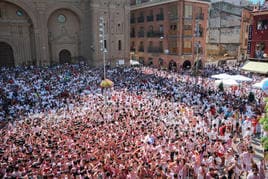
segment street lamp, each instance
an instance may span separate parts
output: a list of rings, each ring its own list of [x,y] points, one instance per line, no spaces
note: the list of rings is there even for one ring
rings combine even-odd
[[[199,49],[201,46],[200,41],[198,41],[194,43],[194,45],[196,49],[197,53],[196,51],[196,57],[194,61],[194,65],[192,71],[193,73],[196,77],[196,84],[197,82],[197,78],[199,67]],[[195,32],[194,36],[197,38],[200,37],[199,21],[197,18],[196,23]]]
[[[197,74],[198,69],[199,57],[199,49],[201,46],[200,41],[196,41],[198,42],[194,42],[196,43],[194,44],[196,49],[196,56],[194,65],[195,65],[194,69],[195,73],[196,76]],[[194,33],[195,37],[199,38],[200,36],[199,22],[198,18],[196,22],[195,35]]]
[[[99,32],[100,42],[99,40],[100,44],[101,50],[103,53],[103,65],[104,75],[104,79],[106,79],[106,63],[105,54],[107,51],[105,47],[105,35],[104,22],[104,18],[102,17],[98,18],[100,19],[99,28]]]
[[[100,50],[102,51],[103,55],[103,71],[104,75],[103,76],[103,80],[106,80],[106,64],[105,53],[107,53],[107,49],[105,47],[105,29],[104,25],[105,27],[104,19],[105,18],[101,17],[98,19],[100,20],[99,27],[99,33],[100,45],[101,49]],[[105,87],[104,89],[104,102],[106,106],[107,103],[107,93]]]

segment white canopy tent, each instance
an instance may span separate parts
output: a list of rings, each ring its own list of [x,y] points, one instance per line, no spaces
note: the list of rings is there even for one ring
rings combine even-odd
[[[140,63],[138,61],[134,60],[130,60],[130,64],[133,65],[140,65]]]
[[[223,83],[223,86],[226,87],[234,86],[238,86],[239,84],[236,80],[230,79],[220,79],[222,80],[217,80],[215,81],[215,85],[218,86],[222,83]]]
[[[252,85],[253,89],[254,88],[262,89],[263,83],[263,82],[267,80],[268,78],[264,78],[261,82],[258,82]]]
[[[210,77],[217,79],[230,79],[231,75],[224,73],[221,74],[213,75]]]
[[[252,85],[253,88],[261,89],[262,87],[262,83],[260,82],[258,82]]]
[[[238,82],[248,82],[252,81],[252,79],[242,75],[230,75],[230,78],[228,79],[232,79]]]

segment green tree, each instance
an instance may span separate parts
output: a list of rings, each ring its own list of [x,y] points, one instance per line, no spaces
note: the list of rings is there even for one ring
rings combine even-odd
[[[223,92],[224,90],[223,82],[221,82],[218,87],[219,87],[219,91]]]
[[[248,98],[249,103],[250,102],[254,102],[255,100],[255,96],[253,92],[250,92]]]

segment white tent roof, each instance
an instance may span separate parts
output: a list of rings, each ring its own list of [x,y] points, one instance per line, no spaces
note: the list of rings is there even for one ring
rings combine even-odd
[[[140,63],[138,61],[134,60],[130,60],[130,64],[133,65],[140,65]]]
[[[255,88],[261,89],[262,87],[262,83],[260,82],[253,84],[252,87]]]
[[[264,78],[261,82],[258,82],[252,85],[252,87],[262,89],[263,82],[268,79],[268,78]]]
[[[230,79],[230,77],[231,75],[224,73],[220,74],[210,76],[213,78],[220,79]]]
[[[246,81],[252,81],[252,79],[242,75],[231,75],[230,78],[231,79],[235,80],[239,82]]]
[[[223,83],[223,86],[227,86],[225,87],[232,86],[238,86],[239,85],[235,80],[231,79],[223,79],[221,80],[216,80],[215,83],[217,86],[221,84],[219,83]]]

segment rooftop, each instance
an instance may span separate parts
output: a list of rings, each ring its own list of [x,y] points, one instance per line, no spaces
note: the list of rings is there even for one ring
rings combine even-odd
[[[180,0],[141,0],[138,2],[135,1],[137,0],[132,0],[130,4],[132,9],[134,9],[148,7],[155,5],[159,5],[167,3],[179,1]],[[184,0],[187,2],[192,2],[205,3],[209,3],[212,1],[208,0]]]

